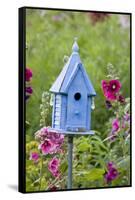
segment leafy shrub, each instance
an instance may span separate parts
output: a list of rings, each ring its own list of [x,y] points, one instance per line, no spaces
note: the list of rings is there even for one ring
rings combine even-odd
[[[74,138],[73,160],[73,188],[88,188],[110,186],[124,186],[130,184],[130,98],[128,98],[130,95],[130,53],[129,28],[122,27],[119,20],[120,15],[110,15],[99,22],[93,24],[89,17],[89,13],[67,12],[58,11],[32,10],[27,9],[27,20],[26,36],[28,49],[26,54],[27,58],[26,61],[31,70],[33,75],[30,84],[33,93],[26,104],[26,122],[27,126],[26,135],[26,191],[33,191],[57,190],[67,188],[67,138],[65,137],[59,145],[49,135],[49,127],[51,124],[51,109],[50,102],[51,98],[49,93],[44,91],[48,91],[54,81],[59,74],[64,64],[62,60],[65,54],[70,55],[73,38],[77,35],[79,39],[80,52],[83,62],[90,77],[97,93],[96,102],[96,108],[92,115],[92,126],[95,132],[94,136],[83,136]],[[106,77],[106,66],[110,61],[115,67],[108,65],[108,74]],[[35,131],[39,138],[35,141]],[[42,130],[45,135],[41,137]]]
[[[102,84],[104,95],[107,101],[109,101],[109,107],[106,108],[108,112],[112,112],[114,116],[107,121],[105,125],[106,133],[102,136],[102,132],[95,131],[95,134],[92,136],[77,136],[74,138],[73,161],[73,188],[88,188],[110,186],[124,186],[130,184],[130,98],[124,98],[120,99],[119,97],[121,94],[120,87],[121,89],[121,84],[117,79],[109,80],[103,81],[102,80]],[[64,139],[64,136],[56,132],[57,133],[52,132],[49,128],[44,127],[37,131],[35,135],[38,142],[34,141],[27,143],[26,149],[27,161],[26,175],[27,191],[50,190],[59,190],[67,188],[67,170],[68,166],[67,161],[67,138]],[[44,103],[44,107],[42,107],[41,113],[42,123],[48,114],[47,109]],[[48,107],[48,96],[46,92],[42,97],[42,103],[46,102],[46,106]],[[111,91],[111,96],[106,93],[107,91],[110,94]],[[119,88],[115,88],[115,86]]]

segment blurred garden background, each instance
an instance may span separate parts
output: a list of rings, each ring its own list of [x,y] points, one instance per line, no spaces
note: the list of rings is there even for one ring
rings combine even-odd
[[[26,56],[26,66],[32,70],[31,86],[34,91],[26,103],[26,118],[27,122],[26,139],[28,145],[30,141],[34,141],[35,136],[34,134],[40,127],[41,112],[40,108],[42,93],[49,90],[51,86],[61,71],[64,65],[64,56],[70,56],[72,49],[72,45],[75,37],[77,37],[80,50],[80,57],[96,91],[97,95],[95,99],[95,109],[92,114],[92,129],[93,129],[101,133],[99,138],[104,139],[108,134],[108,130],[106,124],[109,118],[113,117],[113,112],[106,109],[105,100],[101,86],[101,81],[106,79],[108,62],[114,66],[120,80],[122,86],[121,90],[124,98],[130,97],[130,15],[116,14],[84,12],[47,10],[30,9],[26,9],[26,39],[27,43]],[[51,125],[51,110],[47,117],[47,126]],[[87,188],[87,183],[83,185]],[[32,188],[28,189],[32,191]],[[85,143],[87,142],[85,138]]]

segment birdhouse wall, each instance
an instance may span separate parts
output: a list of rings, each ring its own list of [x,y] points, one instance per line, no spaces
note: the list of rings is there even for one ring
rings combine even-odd
[[[71,84],[68,90],[67,107],[67,117],[66,128],[67,130],[76,131],[82,130],[83,131],[88,130],[90,126],[90,120],[91,108],[90,110],[91,99],[92,98],[88,97],[88,92],[86,84],[82,71],[79,69]]]
[[[53,128],[66,130],[73,131],[83,131],[90,130],[91,128],[91,96],[88,96],[88,91],[84,76],[81,70],[80,68],[72,81],[71,85],[69,86],[67,95],[63,94],[54,94],[53,112],[52,119],[52,126]],[[76,93],[80,95],[80,99],[76,99],[75,97]]]
[[[90,130],[91,128],[91,107],[92,99],[89,95],[88,97],[87,108],[87,113],[86,124],[87,130]]]
[[[52,121],[52,127],[55,128],[59,129],[60,128],[61,114],[61,95],[57,94],[54,96],[53,114]]]
[[[62,95],[61,109],[61,120],[60,125],[61,129],[65,129],[66,125],[67,113],[67,95]]]

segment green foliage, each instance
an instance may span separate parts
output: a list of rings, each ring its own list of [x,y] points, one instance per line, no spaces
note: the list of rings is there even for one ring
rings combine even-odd
[[[105,170],[103,169],[99,169],[101,168],[97,169],[99,168],[94,168],[92,169],[88,172],[85,173],[83,178],[85,179],[83,180],[89,181],[93,181],[97,180],[102,179],[105,172]]]
[[[90,18],[86,13],[58,11],[36,10],[27,9],[26,16],[26,38],[28,47],[26,57],[26,64],[32,69],[33,73],[32,85],[34,92],[27,104],[27,118],[30,123],[29,129],[27,130],[27,134],[31,135],[39,128],[40,114],[39,105],[41,102],[41,96],[43,91],[48,91],[52,84],[55,80],[64,66],[63,59],[65,56],[70,56],[74,37],[78,36],[78,43],[80,47],[80,55],[81,57],[87,72],[95,88],[97,95],[95,99],[95,103],[96,107],[92,114],[92,128],[104,133],[105,129],[103,125],[112,113],[105,112],[104,98],[101,89],[101,80],[106,78],[106,67],[108,63],[112,63],[121,78],[122,88],[122,93],[127,98],[130,94],[130,41],[129,28],[124,28],[121,26],[119,18],[122,15],[115,15],[113,14],[103,22],[96,23],[95,25],[92,24]],[[48,115],[48,125],[51,125],[51,115]]]
[[[49,89],[63,68],[64,62],[70,55],[74,37],[77,36],[80,49],[80,55],[90,78],[93,84],[97,94],[95,101],[96,107],[92,114],[92,126],[95,131],[95,135],[76,137],[74,139],[73,162],[73,188],[86,188],[110,186],[115,186],[130,185],[130,127],[128,123],[125,128],[120,128],[114,141],[109,138],[112,128],[112,121],[117,117],[120,122],[121,127],[123,117],[126,113],[130,113],[130,99],[126,98],[126,104],[114,103],[112,108],[107,110],[105,106],[105,98],[101,89],[101,80],[109,78],[117,78],[117,73],[120,78],[122,86],[122,94],[126,97],[130,97],[130,47],[129,28],[123,28],[120,24],[119,19],[120,15],[112,15],[103,22],[97,23],[93,25],[87,13],[71,12],[55,11],[33,10],[27,9],[26,26],[27,51],[26,56],[26,62],[33,72],[33,77],[31,83],[33,89],[33,93],[26,104],[26,142],[26,187],[27,191],[40,191],[49,190],[51,186],[55,185],[59,189],[63,189],[67,188],[67,137],[63,146],[63,153],[58,154],[61,161],[60,167],[61,179],[54,178],[48,170],[48,165],[51,155],[43,156],[38,149],[39,142],[34,140],[34,133],[42,127],[39,126],[47,126],[51,125],[51,113]],[[120,175],[108,185],[105,180],[105,174],[108,172],[107,163],[111,161],[114,162]],[[40,157],[38,162],[36,163],[29,159],[30,155],[32,151],[39,153]],[[106,77],[106,67],[108,64],[108,68],[110,77]],[[114,67],[110,64],[107,63],[112,63]]]

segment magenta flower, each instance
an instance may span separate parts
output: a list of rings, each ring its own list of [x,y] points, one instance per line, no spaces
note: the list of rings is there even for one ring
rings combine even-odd
[[[126,113],[123,117],[122,122],[122,128],[128,128],[130,125],[130,114]]]
[[[126,113],[124,116],[124,120],[126,121],[130,121],[130,114]]]
[[[107,167],[108,170],[104,177],[105,177],[106,184],[107,183],[112,183],[110,182],[117,178],[119,174],[118,171],[114,165],[114,163],[112,162],[108,162]]]
[[[25,75],[26,81],[30,82],[29,81],[31,80],[32,76],[32,70],[28,68],[26,68]],[[32,87],[28,86],[27,85],[26,90],[25,100],[28,100],[29,99],[31,94],[33,93],[33,91]]]
[[[39,145],[39,149],[43,152],[41,153],[45,155],[47,154],[51,154],[52,152],[52,144],[50,140],[49,139],[45,139],[44,142]]]
[[[111,81],[102,80],[102,88],[104,93],[104,97],[105,96],[107,100],[112,101],[117,99],[117,96],[119,91],[121,87],[121,82],[120,84],[119,80],[109,80]]]
[[[32,75],[32,70],[30,68],[26,68],[25,77],[26,77],[26,81],[30,82],[29,81],[31,80],[33,73]]]
[[[51,172],[53,176],[58,177],[60,174],[58,168],[59,168],[60,160],[55,157],[49,162],[48,167],[49,171]]]
[[[51,132],[49,129],[49,127],[44,127],[35,133],[35,137],[41,141],[41,145],[40,143],[39,147],[41,150],[43,154],[53,154],[59,152],[61,152],[61,147],[64,141],[64,135],[57,132]]]
[[[110,80],[109,83],[109,89],[110,91],[115,93],[119,92],[120,88],[121,88],[121,84],[119,80]]]
[[[114,141],[117,135],[117,131],[118,132],[120,128],[120,124],[118,119],[117,118],[113,120],[112,123],[112,129],[109,135],[111,136],[110,139],[112,141]]]
[[[60,148],[60,145],[58,144],[56,144],[49,139],[45,139],[39,146],[39,148],[42,152],[44,155],[49,154],[54,154],[58,152],[59,152]]]
[[[38,162],[39,158],[39,154],[36,152],[31,152],[30,154],[30,158],[28,159],[33,160],[36,164]]]
[[[33,92],[33,91],[32,87],[28,86],[27,88],[26,86],[26,91],[25,100],[29,99],[31,95]]]
[[[124,96],[120,95],[118,97],[118,101],[123,104],[125,103],[125,99]]]
[[[48,138],[54,143],[57,145],[62,145],[62,144],[64,140],[64,135],[57,132],[49,132],[48,134]]]
[[[117,118],[113,120],[112,125],[112,132],[117,132],[118,131],[120,127],[118,119]]]
[[[47,138],[48,132],[48,128],[46,127],[44,127],[42,128],[35,133],[35,138],[40,140],[43,141]]]
[[[28,86],[27,88],[26,86],[26,93],[30,94],[30,96],[33,92],[33,91],[32,87]]]
[[[108,162],[107,164],[107,168],[108,170],[112,168],[114,164],[112,163],[114,162]]]

